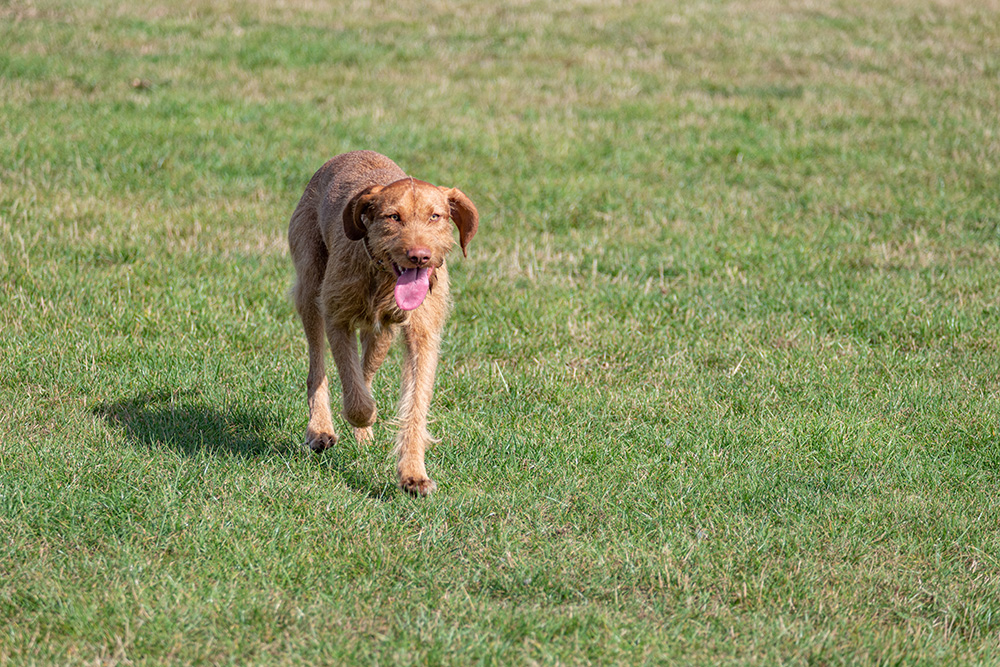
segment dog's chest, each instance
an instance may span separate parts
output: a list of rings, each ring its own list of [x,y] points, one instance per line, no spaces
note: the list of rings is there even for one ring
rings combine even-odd
[[[364,312],[359,314],[367,327],[377,330],[391,326],[404,323],[407,318],[407,314],[399,309],[395,303],[393,291],[393,282],[380,275],[371,276],[368,287],[368,298],[365,306]]]

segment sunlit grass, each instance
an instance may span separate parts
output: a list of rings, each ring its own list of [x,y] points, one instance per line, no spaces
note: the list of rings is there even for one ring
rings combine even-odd
[[[0,660],[15,664],[668,663],[990,664],[1000,648],[999,470],[1000,464],[1000,189],[1000,12],[990,3],[887,2],[855,3],[429,3],[418,6],[374,3],[17,3],[0,8],[0,487]],[[416,502],[394,486],[391,425],[379,424],[369,448],[345,436],[337,450],[318,458],[300,451],[306,418],[304,341],[287,293],[293,274],[283,240],[288,217],[312,172],[329,156],[358,147],[383,151],[416,176],[468,192],[483,218],[469,257],[450,260],[456,304],[446,332],[432,415],[439,443],[428,456],[439,494]],[[400,376],[396,351],[374,387],[382,414],[391,415]]]

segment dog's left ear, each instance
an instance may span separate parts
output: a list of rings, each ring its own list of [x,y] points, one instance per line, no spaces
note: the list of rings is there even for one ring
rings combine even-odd
[[[351,240],[356,241],[365,237],[367,230],[362,219],[375,196],[383,187],[379,185],[375,185],[364,190],[353,197],[346,205],[343,212],[343,223],[346,236]]]
[[[458,228],[460,237],[460,244],[463,252],[463,256],[467,256],[467,246],[478,230],[478,212],[472,201],[462,192],[456,188],[442,188],[449,201],[450,211],[450,216]]]

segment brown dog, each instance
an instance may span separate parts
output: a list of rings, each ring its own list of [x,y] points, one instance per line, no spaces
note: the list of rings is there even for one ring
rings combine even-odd
[[[314,174],[289,222],[289,243],[298,278],[292,293],[304,327],[309,349],[307,446],[317,453],[335,444],[325,364],[324,335],[328,340],[339,372],[343,393],[343,415],[354,427],[357,440],[370,441],[377,410],[371,395],[372,379],[385,358],[397,330],[403,331],[405,349],[398,414],[397,465],[400,486],[410,493],[427,495],[437,487],[425,471],[424,452],[431,439],[426,427],[442,331],[449,307],[449,280],[444,258],[454,244],[449,219],[457,225],[463,254],[478,228],[478,212],[468,197],[459,190],[438,187],[409,177],[390,159],[372,151],[354,151],[333,158]],[[359,358],[358,331],[363,352]]]

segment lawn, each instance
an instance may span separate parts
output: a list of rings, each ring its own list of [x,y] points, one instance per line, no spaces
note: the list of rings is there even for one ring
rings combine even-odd
[[[355,2],[190,0],[168,3],[0,0],[0,625],[0,665],[627,664],[1000,664],[1000,4],[925,0],[622,2]],[[334,154],[365,147],[387,154],[415,177],[464,190],[482,217],[468,256],[449,259],[455,306],[447,326],[432,409],[430,472],[440,487],[429,499],[413,499],[395,486],[392,425],[380,422],[373,445],[358,445],[342,422],[339,447],[320,456],[304,452],[306,341],[287,293],[294,276],[285,239],[288,219],[313,171]],[[391,416],[398,393],[400,351],[395,349],[374,386],[380,412]]]

